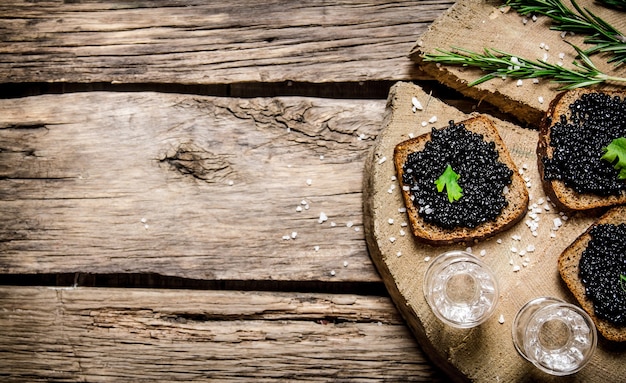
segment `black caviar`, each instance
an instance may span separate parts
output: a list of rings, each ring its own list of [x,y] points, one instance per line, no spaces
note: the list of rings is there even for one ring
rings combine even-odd
[[[604,153],[602,148],[608,146],[615,138],[626,137],[626,99],[622,100],[617,96],[613,97],[603,93],[590,93],[583,95],[569,106],[571,116],[568,121],[565,115],[561,115],[559,120],[551,127],[550,144],[554,149],[552,159],[542,158],[544,166],[544,179],[549,180],[561,180],[567,186],[579,193],[589,193],[601,196],[618,195],[626,191],[626,181],[618,179],[619,170],[614,169],[613,165],[601,158]]]
[[[590,231],[591,239],[581,256],[579,267],[580,278],[584,286],[587,297],[593,300],[595,315],[619,326],[626,325],[626,287],[626,283],[621,280],[622,275],[626,276],[626,224],[613,225],[608,224],[594,226]]]
[[[420,217],[425,221],[445,229],[453,229],[459,227],[473,228],[485,222],[495,219],[509,203],[502,191],[511,183],[513,171],[499,161],[495,143],[485,141],[482,135],[467,130],[463,124],[455,124],[450,120],[449,127],[442,129],[432,129],[431,138],[425,145],[424,150],[409,154],[403,168],[403,185],[409,188],[414,204],[418,210]],[[435,182],[445,170],[448,164],[460,177],[458,183],[462,190],[463,196],[457,201],[451,203],[448,199],[446,190],[438,193]]]

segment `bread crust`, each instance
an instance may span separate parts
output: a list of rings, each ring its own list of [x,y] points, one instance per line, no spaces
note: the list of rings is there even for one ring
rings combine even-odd
[[[622,342],[626,341],[626,326],[619,327],[603,319],[599,318],[595,315],[593,302],[585,296],[585,288],[579,276],[579,264],[583,252],[587,247],[591,239],[590,231],[594,227],[600,224],[616,224],[626,223],[626,206],[620,206],[611,209],[602,216],[590,227],[562,252],[558,261],[558,269],[561,277],[580,305],[591,317],[601,335],[608,340],[616,342]]]
[[[491,119],[483,115],[478,116],[459,122],[464,124],[468,130],[482,135],[486,141],[493,141],[499,156],[499,160],[513,171],[512,179],[507,196],[508,203],[496,220],[484,223],[474,228],[465,228],[445,229],[426,222],[418,215],[418,209],[411,200],[411,196],[409,191],[402,189],[402,193],[412,231],[418,241],[432,245],[441,245],[457,243],[468,243],[485,239],[510,228],[523,218],[528,206],[529,197],[525,182],[522,178],[495,126]],[[431,133],[427,133],[400,143],[394,149],[394,163],[400,182],[404,174],[403,167],[409,154],[424,149],[426,142],[430,141]]]
[[[552,158],[554,148],[550,146],[550,130],[554,124],[559,121],[561,115],[566,115],[568,119],[571,115],[569,108],[570,105],[584,94],[598,92],[588,88],[576,89],[560,93],[552,100],[544,118],[542,120],[539,127],[539,138],[537,148],[537,164],[544,191],[550,199],[560,210],[569,211],[576,211],[597,210],[626,203],[626,192],[619,196],[600,196],[588,193],[582,194],[566,186],[564,182],[559,180],[546,180],[543,158]],[[616,96],[626,97],[626,91],[601,91],[601,93]]]

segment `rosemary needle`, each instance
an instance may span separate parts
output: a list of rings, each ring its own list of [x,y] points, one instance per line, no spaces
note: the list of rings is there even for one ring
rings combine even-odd
[[[498,77],[508,77],[521,79],[536,78],[549,78],[555,82],[563,84],[562,90],[591,86],[607,82],[626,82],[626,78],[607,75],[599,70],[582,50],[574,46],[580,57],[580,61],[574,61],[575,69],[569,69],[562,66],[538,60],[529,60],[495,49],[485,48],[483,53],[477,53],[466,49],[456,48],[452,51],[437,49],[437,53],[424,55],[423,61],[452,65],[479,68],[488,73],[467,85],[473,86]]]
[[[575,12],[565,6],[561,0],[506,0],[506,4],[510,6],[522,15],[533,14],[540,14],[551,18],[555,23],[551,29],[579,33],[588,35],[584,42],[595,46],[583,52],[589,55],[598,52],[608,52],[612,57],[607,61],[622,64],[626,63],[626,35],[593,13],[589,9],[580,7],[575,0],[570,0]],[[603,4],[608,4],[614,7],[626,6],[626,0],[602,0]]]

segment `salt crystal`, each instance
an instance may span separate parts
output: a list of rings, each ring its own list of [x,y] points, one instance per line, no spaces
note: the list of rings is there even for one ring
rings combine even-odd
[[[486,250],[484,249],[483,248],[480,252],[480,256],[483,256],[483,258],[486,254]]]
[[[425,262],[429,262],[431,258],[431,257],[428,256],[424,258],[424,260]]]
[[[281,238],[284,240],[289,240],[292,238],[288,235],[285,235]]]
[[[545,103],[544,102],[544,98],[541,96],[538,97],[538,102],[541,104]]]
[[[344,261],[343,264],[344,267],[347,267],[348,265],[348,261]]]
[[[519,88],[521,86],[523,85],[523,81],[520,79],[519,79],[516,84]]]
[[[140,222],[145,224],[147,221],[147,219],[145,218],[141,218]]]
[[[294,239],[297,237],[297,231],[296,233],[295,231],[291,233],[291,238]]]
[[[517,272],[520,271],[520,266],[516,265],[515,265],[512,270],[513,272]]]
[[[428,122],[426,121],[422,121],[422,124],[421,122],[422,127],[424,127],[428,125]]]
[[[393,243],[396,241],[396,238],[394,237],[390,237],[389,240],[392,244]]]
[[[394,222],[394,219],[393,218],[390,218],[389,217],[388,222],[391,226]]]
[[[336,274],[335,270],[331,270],[330,273],[331,276],[335,276]]]
[[[307,179],[306,182],[307,185],[310,186],[312,185],[312,179]]]
[[[405,213],[407,209],[405,208],[407,207],[400,207],[402,208],[398,208],[398,212],[401,213]]]
[[[317,251],[315,252],[319,251],[320,247],[321,246],[316,246],[318,245],[314,246],[314,251]]]
[[[396,254],[397,257],[400,257],[402,255],[401,251],[398,251]]]
[[[352,221],[348,221],[346,224],[347,227],[349,228],[353,226],[353,222]]]
[[[327,221],[328,217],[327,216],[324,212],[321,212],[319,217],[318,221],[320,224],[326,221]]]
[[[558,228],[562,226],[562,222],[560,218],[558,217],[553,219],[554,228],[558,229]]]
[[[297,206],[296,209],[297,212],[301,212],[302,210],[302,206]]]
[[[383,164],[386,160],[387,158],[384,156],[378,160],[378,164]]]
[[[534,252],[535,250],[535,246],[533,244],[529,244],[528,246],[527,244],[526,251],[529,252]]]
[[[428,121],[429,123],[433,123],[437,122],[437,116],[432,116]]]
[[[414,113],[417,110],[423,110],[423,107],[419,100],[415,97],[412,97],[412,101],[413,109]]]
[[[500,314],[498,321],[500,324],[504,324],[505,320],[504,315],[502,314]]]

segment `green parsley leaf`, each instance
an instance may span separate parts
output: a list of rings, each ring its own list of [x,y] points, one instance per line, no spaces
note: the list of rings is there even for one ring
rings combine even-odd
[[[448,164],[444,172],[435,182],[438,192],[442,192],[445,188],[447,192],[448,199],[451,203],[459,200],[462,196],[462,189],[457,182],[461,176],[459,174],[455,173],[450,164]]]
[[[626,291],[625,282],[626,284],[626,275],[620,274],[620,283],[623,290]]]
[[[613,164],[615,169],[620,171],[618,178],[621,179],[626,179],[626,137],[619,137],[621,138],[614,139],[607,147],[603,148],[604,154],[601,159],[605,160]]]

